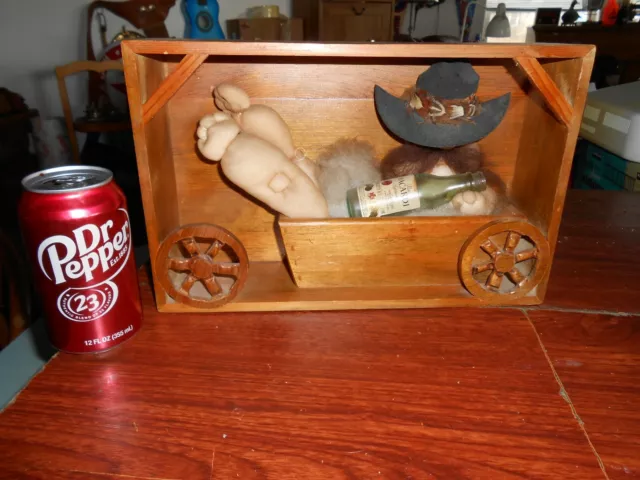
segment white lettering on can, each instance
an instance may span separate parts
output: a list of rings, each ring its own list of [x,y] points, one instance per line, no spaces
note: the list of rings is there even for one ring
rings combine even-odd
[[[105,273],[118,263],[110,261],[115,258],[119,259],[123,257],[118,253],[130,244],[130,236],[128,220],[125,221],[121,229],[117,231],[112,239],[110,230],[115,225],[111,219],[100,225],[86,224],[73,230],[71,236],[55,235],[44,240],[37,249],[38,263],[45,276],[57,284],[64,283],[71,279],[84,278],[86,282],[93,280],[96,272]]]

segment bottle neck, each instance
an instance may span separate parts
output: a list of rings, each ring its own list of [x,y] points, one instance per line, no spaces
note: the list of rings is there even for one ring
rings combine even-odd
[[[478,171],[448,176],[441,176],[430,174],[417,174],[416,179],[419,183],[434,184],[440,185],[440,188],[447,190],[453,189],[458,190],[470,190],[480,192],[485,190],[487,185],[486,178],[482,172]]]
[[[482,172],[478,171],[479,172],[472,172],[469,174],[471,178],[470,181],[470,189],[474,191],[480,192],[485,190],[487,186],[486,178]]]

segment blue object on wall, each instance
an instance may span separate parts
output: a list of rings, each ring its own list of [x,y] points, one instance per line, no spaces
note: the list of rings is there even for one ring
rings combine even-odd
[[[185,17],[185,38],[196,39],[218,39],[223,40],[225,37],[219,22],[219,6],[217,0],[182,0],[182,11]]]

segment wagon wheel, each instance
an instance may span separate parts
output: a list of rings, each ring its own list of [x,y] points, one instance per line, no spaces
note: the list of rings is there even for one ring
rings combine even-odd
[[[462,249],[459,264],[459,274],[466,289],[476,297],[487,300],[523,297],[539,284],[549,269],[550,259],[550,248],[547,240],[537,228],[530,224],[520,220],[494,222],[482,228],[472,236]]]
[[[169,234],[162,243],[156,257],[156,262],[160,284],[171,298],[180,303],[199,308],[210,308],[226,304],[234,298],[243,286],[247,278],[249,261],[244,246],[232,233],[218,226],[207,224],[194,224],[180,227]],[[219,282],[224,278],[233,280],[231,285],[224,285]],[[223,251],[227,258],[222,261],[215,261],[222,259]],[[229,260],[232,255],[237,258]],[[200,287],[193,288],[199,283]]]

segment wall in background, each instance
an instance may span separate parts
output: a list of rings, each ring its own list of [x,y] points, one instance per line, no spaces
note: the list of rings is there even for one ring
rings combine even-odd
[[[86,59],[86,12],[89,0],[2,0],[0,20],[0,43],[3,47],[0,56],[0,87],[5,87],[23,96],[29,107],[38,109],[43,117],[62,115],[54,68],[69,62]],[[226,19],[242,16],[248,7],[261,3],[256,0],[220,0],[220,24],[226,31]],[[86,77],[80,75],[67,81],[74,114],[81,115],[85,107],[86,91]],[[180,7],[181,0],[176,0],[176,4],[171,10],[166,23],[170,36],[184,37],[184,20]],[[109,41],[125,24],[129,30],[133,28],[127,22],[106,12],[108,28],[107,35]],[[269,4],[278,4],[283,15],[290,15],[290,0],[269,0]],[[94,51],[98,53],[101,49],[96,20],[92,25]]]
[[[87,22],[86,18],[87,0],[2,0],[2,14],[0,18],[0,44],[4,46],[0,55],[0,86],[5,87],[22,95],[30,107],[38,109],[43,117],[62,115],[61,108],[54,71],[55,66],[86,58],[85,41]],[[442,6],[419,10],[414,38],[430,35],[445,35],[458,37],[460,29],[454,0],[448,0]],[[291,11],[290,0],[271,0],[264,2],[257,0],[220,0],[220,24],[226,31],[226,19],[241,17],[248,7],[262,3],[277,4],[282,14],[289,16]],[[80,116],[85,108],[86,90],[86,76],[79,75],[68,80],[73,113]],[[184,20],[180,7],[181,0],[176,0],[176,4],[171,10],[166,22],[170,36],[181,38],[184,34]],[[123,20],[105,11],[108,27],[107,38],[111,39],[125,25],[129,30],[133,27]],[[472,30],[472,37],[482,32],[483,20],[482,8],[477,7]],[[94,51],[98,53],[101,49],[98,32],[97,23],[94,18],[92,26]],[[408,10],[401,28],[402,33],[407,33],[409,17]]]
[[[3,0],[0,21],[0,43],[3,47],[0,57],[0,85],[22,95],[30,107],[39,109],[43,115],[61,114],[61,110],[53,68],[57,65],[63,64],[84,57],[85,48],[81,40],[81,32],[85,31],[86,21],[82,15],[86,2],[82,0],[61,0],[57,1],[37,0],[32,1],[12,0]],[[76,82],[70,82],[70,88],[77,88]]]

